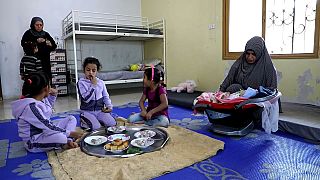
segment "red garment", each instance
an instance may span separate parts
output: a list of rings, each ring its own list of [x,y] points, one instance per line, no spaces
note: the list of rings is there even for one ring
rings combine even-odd
[[[210,106],[210,108],[217,109],[233,109],[237,105],[244,101],[248,100],[248,98],[238,97],[230,99],[230,93],[228,93],[219,91],[214,93],[209,93],[207,92],[200,95],[196,100],[197,100],[196,104],[206,105]],[[249,108],[254,106],[256,105],[251,104],[250,105],[246,105],[245,108]],[[211,97],[211,98],[209,101],[208,98],[208,93]],[[213,95],[214,97],[213,99],[212,97]]]

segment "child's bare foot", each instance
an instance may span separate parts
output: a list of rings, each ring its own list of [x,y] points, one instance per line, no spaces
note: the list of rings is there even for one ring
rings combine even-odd
[[[72,141],[68,141],[67,144],[63,145],[62,149],[66,150],[75,148],[79,147],[77,143]]]
[[[86,132],[85,131],[81,137],[76,139],[75,142],[75,143],[79,144],[82,139],[89,133]]]
[[[77,139],[82,137],[84,133],[83,131],[74,131],[70,132],[70,133],[69,137]]]

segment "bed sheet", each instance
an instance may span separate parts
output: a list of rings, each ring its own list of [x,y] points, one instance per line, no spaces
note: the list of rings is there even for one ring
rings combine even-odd
[[[142,79],[144,74],[144,71],[101,71],[97,73],[97,77],[102,80],[107,81],[116,80],[120,80],[137,79]],[[85,77],[83,72],[81,71],[82,72],[78,72],[79,78],[83,78]]]

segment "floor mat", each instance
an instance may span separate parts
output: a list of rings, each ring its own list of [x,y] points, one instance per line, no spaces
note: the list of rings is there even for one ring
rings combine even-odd
[[[210,124],[205,115],[193,116],[191,110],[170,105],[169,109],[171,124],[180,126],[222,141],[225,143],[224,150],[217,153],[217,155],[177,171],[160,176],[154,179],[256,179],[320,179],[320,145],[311,144],[298,137],[289,134],[278,132],[270,135],[260,130],[254,130],[246,136],[240,138],[221,136],[214,134],[210,131]],[[51,167],[48,163],[46,153],[29,153],[24,150],[21,140],[18,136],[17,124],[17,120],[2,120],[0,123],[0,172],[2,179],[54,179],[52,172]],[[114,113],[126,118],[132,112],[138,112],[139,108],[138,103],[130,103],[122,106],[114,107]],[[74,111],[70,112],[56,114],[53,119],[66,116],[68,114],[74,114],[79,120],[79,112]]]
[[[51,151],[48,155],[49,162],[53,168],[53,173],[57,179],[111,179],[132,180],[149,179],[160,176],[167,173],[172,172],[206,159],[215,155],[219,149],[223,149],[224,143],[220,141],[181,127],[173,125],[167,128],[162,128],[168,133],[170,138],[165,147],[158,151],[143,154],[128,158],[100,158],[93,156],[89,156],[83,153],[79,148],[61,152]]]

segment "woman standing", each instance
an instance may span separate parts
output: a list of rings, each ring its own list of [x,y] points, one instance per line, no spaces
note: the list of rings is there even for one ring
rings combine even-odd
[[[44,23],[43,25],[43,20],[39,17],[33,17],[31,21],[30,28],[30,29],[25,32],[23,36],[21,41],[21,45],[26,53],[26,49],[27,42],[32,42],[36,43],[38,48],[37,59],[41,60],[42,67],[43,71],[47,74],[51,82],[52,76],[51,71],[50,56],[50,52],[56,49],[57,45],[56,46],[55,42],[48,32],[44,31],[43,29]]]

